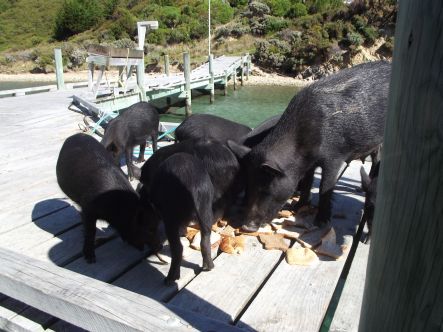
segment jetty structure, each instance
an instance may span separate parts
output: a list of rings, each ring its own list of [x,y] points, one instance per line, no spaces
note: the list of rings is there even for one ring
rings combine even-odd
[[[146,32],[158,27],[158,21],[145,21],[137,23],[139,45],[137,49],[123,49],[93,45],[88,48],[88,92],[78,93],[73,96],[73,103],[100,118],[100,123],[104,123],[119,114],[119,111],[139,101],[150,101],[166,99],[166,107],[172,106],[172,99],[184,101],[186,116],[192,115],[191,104],[192,90],[197,90],[205,92],[210,95],[210,102],[214,103],[215,87],[222,87],[226,96],[228,81],[233,80],[235,90],[237,85],[237,76],[239,76],[241,85],[248,79],[250,70],[250,56],[246,54],[239,56],[222,56],[214,58],[212,54],[208,54],[208,61],[202,65],[192,70],[190,66],[190,56],[188,52],[183,52],[183,62],[184,72],[171,74],[169,70],[169,60],[168,55],[164,55],[165,73],[159,77],[145,78],[144,61],[144,43]],[[104,74],[107,67],[117,67],[119,72],[118,80],[114,82],[103,82]],[[161,123],[161,129],[170,128],[170,124]],[[98,72],[94,73],[97,66]]]

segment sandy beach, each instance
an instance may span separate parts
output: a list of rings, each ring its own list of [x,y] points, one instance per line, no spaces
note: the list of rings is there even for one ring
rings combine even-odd
[[[299,80],[294,78],[273,73],[265,73],[259,69],[252,67],[252,73],[249,77],[249,80],[244,83],[251,85],[256,85],[289,86],[303,86],[309,84],[310,81]],[[56,82],[56,77],[55,73],[41,74],[22,73],[18,74],[8,74],[0,73],[0,82],[12,81],[43,82]],[[67,72],[63,73],[65,82],[87,82],[87,71]],[[118,77],[118,71],[106,71],[103,80],[115,81]],[[146,77],[154,77],[162,75],[158,73],[153,74],[147,73]],[[231,79],[230,84],[234,83]]]

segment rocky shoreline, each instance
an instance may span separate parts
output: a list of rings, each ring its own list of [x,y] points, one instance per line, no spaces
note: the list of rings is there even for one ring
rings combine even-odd
[[[307,80],[302,80],[287,76],[283,76],[275,73],[266,73],[257,68],[253,67],[249,79],[245,84],[253,85],[274,86],[304,86],[312,82]],[[0,83],[8,81],[25,82],[48,82],[49,85],[56,81],[56,77],[55,73],[41,74],[24,73],[16,74],[8,74],[0,73]],[[64,78],[65,82],[87,82],[87,71],[69,72],[64,72]],[[116,80],[118,77],[118,71],[107,71],[102,80]],[[151,74],[147,73],[146,76],[151,77],[159,76],[161,74]],[[232,84],[232,79],[229,83]]]

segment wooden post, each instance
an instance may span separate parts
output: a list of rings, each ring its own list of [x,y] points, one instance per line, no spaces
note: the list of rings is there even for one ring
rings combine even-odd
[[[143,57],[137,66],[137,84],[139,88],[141,95],[141,99],[142,101],[146,101],[146,93],[144,88],[145,74],[144,54],[143,52]],[[143,22],[137,22],[138,40],[138,49],[144,51],[144,43],[146,32],[146,25],[140,24]]]
[[[94,67],[95,67],[93,62],[89,62],[88,65],[88,90],[91,91],[93,90],[93,86],[94,72]]]
[[[166,54],[164,56],[164,68],[166,76],[170,76],[169,65],[169,56],[170,55]]]
[[[224,84],[225,82],[224,87],[224,96],[227,96],[228,92],[228,75],[226,71],[225,70]]]
[[[213,62],[213,54],[210,54],[209,57],[209,65],[210,83],[210,103],[214,103],[215,99],[215,92],[214,81]]]
[[[185,88],[186,94],[186,102],[185,107],[186,117],[188,117],[192,115],[191,102],[191,97],[190,76],[190,57],[188,52],[184,52],[183,54],[184,66]]]
[[[249,53],[246,53],[247,65],[246,80],[249,80],[249,77],[251,65],[251,59]]]
[[[56,69],[56,70],[57,90],[64,90],[65,88],[63,72],[63,67],[62,52],[60,48],[55,48],[54,50]]]
[[[237,76],[236,78],[237,74],[237,69],[234,69],[232,76],[233,74],[233,83],[234,91],[235,91],[237,87],[236,86]]]
[[[387,117],[375,215],[359,331],[441,331],[443,319],[443,127],[443,44],[442,40],[443,22],[443,2],[404,0],[401,4],[396,28],[394,57]]]
[[[243,57],[242,55],[241,71],[241,86],[245,85],[244,84],[244,73],[245,61],[247,58],[245,54]]]
[[[124,80],[123,75],[124,68],[123,66],[119,66],[118,69],[119,74],[118,77],[118,81],[117,83],[118,87],[122,87],[123,85],[123,78]]]

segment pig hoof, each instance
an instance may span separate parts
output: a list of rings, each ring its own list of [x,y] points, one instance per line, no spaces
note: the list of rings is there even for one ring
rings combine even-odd
[[[248,232],[255,232],[257,231],[259,227],[257,225],[250,223],[252,224],[243,225],[241,228],[243,231]]]
[[[209,271],[213,269],[214,268],[214,264],[213,263],[211,264],[204,264],[202,270],[205,271]]]
[[[175,280],[171,279],[167,277],[164,280],[164,284],[169,287],[170,286],[172,286],[176,284]]]

